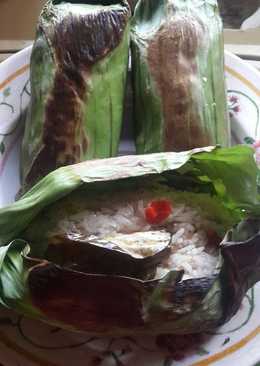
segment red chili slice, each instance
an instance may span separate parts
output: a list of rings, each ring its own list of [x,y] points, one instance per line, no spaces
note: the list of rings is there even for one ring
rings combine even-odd
[[[145,217],[147,222],[152,225],[160,224],[168,218],[172,212],[173,211],[172,206],[170,202],[166,200],[158,200],[156,201],[152,201],[149,205],[149,206],[145,208]]]

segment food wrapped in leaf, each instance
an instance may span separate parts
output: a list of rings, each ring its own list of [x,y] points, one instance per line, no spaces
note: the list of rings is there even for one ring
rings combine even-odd
[[[260,213],[256,182],[257,170],[252,149],[244,145],[231,148],[206,148],[185,152],[132,156],[90,161],[61,168],[51,173],[37,184],[18,201],[0,211],[0,301],[5,306],[27,315],[64,328],[91,333],[96,335],[177,334],[195,333],[209,330],[226,322],[236,313],[247,290],[260,279],[260,239],[259,235]]]
[[[75,163],[88,159],[97,158],[105,158],[116,155],[120,138],[128,63],[130,30],[129,21],[131,14],[130,8],[126,0],[92,0],[60,1],[49,0],[44,7],[39,20],[36,37],[31,58],[31,102],[28,113],[22,148],[22,183],[25,191],[41,178],[58,167]]]
[[[199,0],[139,0],[136,6],[132,30],[132,61],[134,88],[134,100],[136,132],[136,144],[138,153],[151,153],[165,151],[180,151],[205,146],[219,144],[223,146],[229,146],[230,132],[224,76],[224,52],[222,30],[222,24],[220,19],[216,0],[209,1]]]

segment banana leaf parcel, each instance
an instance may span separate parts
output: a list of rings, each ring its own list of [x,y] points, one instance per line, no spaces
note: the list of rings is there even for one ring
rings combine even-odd
[[[96,160],[60,168],[46,176],[18,201],[0,210],[0,300],[1,304],[18,312],[67,329],[100,335],[173,334],[186,334],[206,331],[221,325],[227,321],[237,312],[248,289],[260,280],[260,210],[256,184],[257,172],[252,149],[244,145],[231,148],[205,148],[179,153],[164,153]],[[186,244],[192,241],[192,261],[186,256],[187,248]],[[200,269],[193,267],[193,261],[198,268],[201,258],[206,258]]]
[[[128,3],[124,0],[111,0],[59,1],[49,0],[44,7],[39,19],[36,38],[31,57],[31,101],[27,118],[22,148],[22,183],[25,191],[41,178],[58,167],[94,158],[106,158],[117,154],[121,128],[128,63],[130,28],[129,30],[130,9]]]
[[[137,153],[151,153],[165,151],[181,151],[198,147],[219,144],[223,146],[229,146],[230,132],[224,76],[224,52],[221,20],[219,14],[216,0],[140,0],[136,5],[132,29],[132,57],[136,138]]]

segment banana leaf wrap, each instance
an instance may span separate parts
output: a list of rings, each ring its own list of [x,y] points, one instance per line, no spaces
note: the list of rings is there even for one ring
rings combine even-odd
[[[23,192],[29,188],[42,177],[59,167],[94,158],[108,158],[117,154],[122,122],[128,64],[130,30],[129,21],[131,13],[128,3],[123,0],[110,0],[60,1],[48,0],[41,13],[38,24],[36,38],[32,51],[30,76],[31,86],[31,101],[27,117],[22,147],[21,170]]]
[[[258,171],[255,163],[253,150],[245,145],[229,148],[217,148],[211,147],[178,153],[164,153],[96,160],[60,168],[46,176],[19,200],[0,210],[0,302],[5,306],[28,316],[74,331],[81,331],[101,336],[109,335],[164,334],[185,334],[207,331],[223,324],[236,313],[247,290],[260,279],[260,210],[256,180]],[[113,192],[122,197],[140,187],[147,191],[153,182],[157,188],[165,185],[177,195],[186,196],[187,200],[201,206],[217,224],[223,239],[219,248],[219,260],[213,274],[207,277],[183,279],[183,271],[170,269],[166,275],[156,279],[146,275],[155,264],[167,255],[167,239],[163,245],[151,246],[149,254],[139,258],[115,246],[107,247],[86,242],[83,237],[74,236],[71,241],[64,237],[62,241],[51,234],[53,224],[59,215],[69,216],[71,212],[81,210],[90,202],[98,207],[103,205],[103,197],[111,197]],[[97,269],[90,266],[92,258],[97,265]],[[68,266],[67,260],[71,257],[74,265]],[[50,250],[53,243],[56,251]]]
[[[197,0],[140,0],[136,5],[132,28],[132,57],[136,145],[138,154],[166,151],[181,151],[204,146],[219,144],[223,146],[230,146],[230,130],[224,74],[224,51],[222,31],[222,24],[218,11],[217,1]]]

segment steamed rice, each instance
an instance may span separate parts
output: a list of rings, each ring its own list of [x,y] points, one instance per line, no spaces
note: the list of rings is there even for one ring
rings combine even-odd
[[[75,238],[77,234],[82,237],[82,231],[86,237],[93,235],[100,238],[112,237],[117,234],[127,234],[159,230],[165,230],[172,234],[171,241],[171,255],[157,269],[156,277],[159,278],[167,274],[171,270],[184,270],[184,279],[191,278],[205,277],[213,274],[216,269],[218,258],[217,250],[212,253],[207,250],[208,239],[207,235],[207,231],[211,226],[211,222],[203,218],[200,211],[184,204],[173,204],[174,209],[172,213],[162,225],[151,225],[146,221],[144,213],[145,208],[149,204],[149,200],[140,200],[122,203],[112,203],[109,207],[105,207],[99,210],[85,210],[79,213],[66,218],[59,222],[59,230],[69,233]],[[141,245],[134,248],[137,254],[142,251]]]

